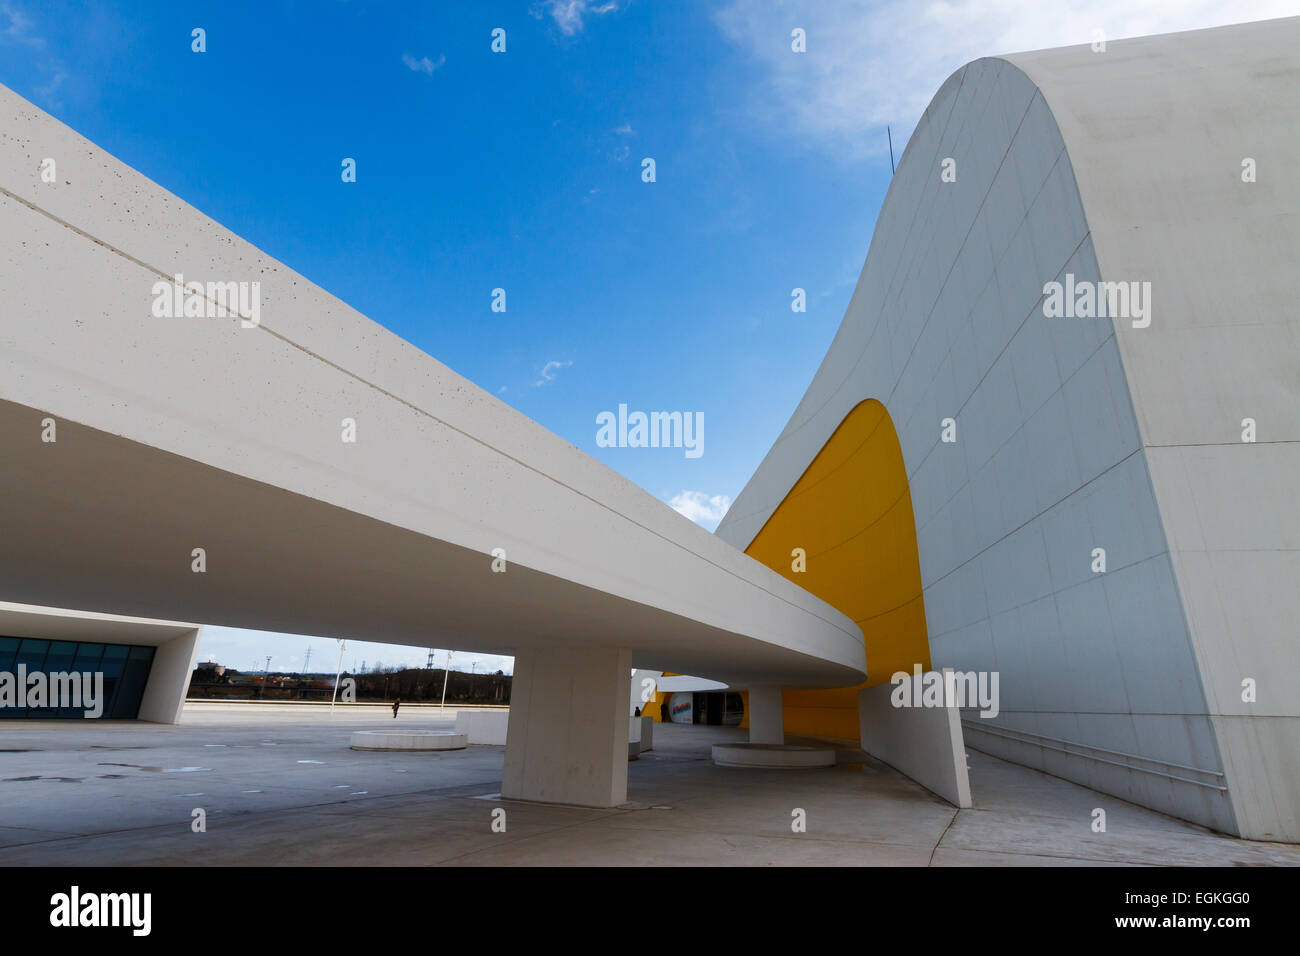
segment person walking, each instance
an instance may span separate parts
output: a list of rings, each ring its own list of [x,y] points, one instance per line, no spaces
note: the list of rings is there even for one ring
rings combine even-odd
[[[400,706],[400,697],[396,698],[392,706],[394,720],[398,715],[398,711]]]

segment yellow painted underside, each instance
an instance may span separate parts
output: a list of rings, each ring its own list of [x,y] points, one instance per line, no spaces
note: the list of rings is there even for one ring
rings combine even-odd
[[[857,740],[859,736],[857,692],[863,687],[884,683],[898,670],[910,672],[916,662],[928,670],[930,662],[914,517],[903,457],[895,430],[884,406],[874,399],[855,405],[747,549],[748,554],[851,617],[863,631],[869,679],[856,687],[814,691],[785,691],[782,699],[786,733]],[[792,551],[800,547],[806,554],[806,571],[794,572]]]

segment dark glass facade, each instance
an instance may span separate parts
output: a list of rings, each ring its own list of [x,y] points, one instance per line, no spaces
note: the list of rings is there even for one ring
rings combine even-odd
[[[16,681],[19,664],[25,664],[28,676],[37,671],[48,674],[62,672],[103,673],[103,708],[99,719],[136,719],[156,649],[150,646],[54,641],[41,639],[0,636],[0,672],[12,673]],[[17,719],[84,718],[84,708],[0,706],[0,719]]]

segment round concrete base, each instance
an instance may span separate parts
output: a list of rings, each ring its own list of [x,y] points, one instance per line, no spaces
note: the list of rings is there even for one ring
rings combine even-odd
[[[465,749],[468,744],[468,734],[445,731],[425,732],[402,732],[359,731],[351,733],[350,746],[354,750],[377,751],[436,751]]]
[[[791,745],[738,743],[712,745],[712,761],[719,766],[773,769],[807,769],[833,766],[836,761],[835,749],[827,748]]]

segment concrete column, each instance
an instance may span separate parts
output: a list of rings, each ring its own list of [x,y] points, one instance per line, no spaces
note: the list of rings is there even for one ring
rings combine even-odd
[[[172,724],[179,723],[189,685],[195,666],[200,643],[200,628],[188,631],[157,646],[138,713],[138,720]]]
[[[782,693],[780,686],[773,685],[751,686],[748,692],[749,716],[749,743],[784,744]]]
[[[516,654],[502,787],[503,798],[607,808],[626,802],[629,725],[627,710],[630,690],[631,650],[588,648],[548,648]]]

